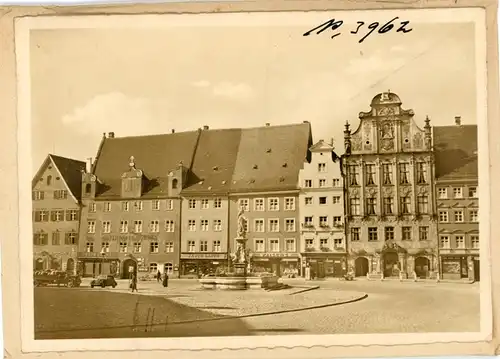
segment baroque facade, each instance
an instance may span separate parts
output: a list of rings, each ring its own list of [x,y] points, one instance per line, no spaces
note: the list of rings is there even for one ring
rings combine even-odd
[[[436,222],[436,211],[434,197],[434,162],[430,121],[427,117],[423,130],[415,123],[413,110],[405,110],[399,97],[391,91],[375,95],[370,106],[370,111],[359,113],[360,125],[352,134],[348,122],[344,132],[345,153],[343,160],[343,170],[346,175],[344,183],[346,198],[348,253],[348,268],[357,276],[366,276],[374,278],[416,276],[426,278],[435,276],[438,266]]]

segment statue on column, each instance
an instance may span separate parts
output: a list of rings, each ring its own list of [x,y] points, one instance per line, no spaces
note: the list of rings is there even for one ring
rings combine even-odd
[[[244,215],[244,207],[240,207],[238,211],[237,220],[238,226],[237,233],[237,237],[240,238],[244,238],[246,237],[247,229],[247,219]]]
[[[238,224],[236,241],[237,243],[236,250],[231,257],[234,263],[246,263],[249,255],[246,250],[245,244],[247,231],[247,219],[244,215],[244,208],[240,207],[237,218],[237,222]]]

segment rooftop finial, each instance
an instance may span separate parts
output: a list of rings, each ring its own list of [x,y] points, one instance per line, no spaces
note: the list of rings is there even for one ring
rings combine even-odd
[[[129,165],[131,168],[135,168],[135,160],[134,156],[130,156],[129,161]]]

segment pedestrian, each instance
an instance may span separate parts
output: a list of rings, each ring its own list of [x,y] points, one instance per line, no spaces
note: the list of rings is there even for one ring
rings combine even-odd
[[[168,280],[169,278],[167,272],[164,273],[163,282],[163,287],[168,287]]]
[[[130,287],[131,288],[131,292],[134,292],[134,290],[138,292],[137,285],[137,277],[135,271],[133,274],[132,272]]]
[[[157,276],[157,282],[160,282],[161,280],[161,274],[159,270],[158,270],[157,274],[156,278]]]

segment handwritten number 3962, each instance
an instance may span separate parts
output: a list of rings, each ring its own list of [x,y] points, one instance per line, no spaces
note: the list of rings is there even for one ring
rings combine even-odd
[[[395,26],[394,21],[400,18],[396,17],[381,26],[379,22],[370,23],[367,27],[370,30],[357,42],[361,43],[368,37],[378,28],[378,34],[384,34],[392,30]],[[338,29],[343,25],[343,20],[338,20],[332,19],[310,30],[303,34],[303,36],[308,36],[312,33],[316,31],[317,35],[328,29],[334,31]],[[409,21],[400,21],[399,27],[396,32],[408,33],[413,30],[405,27],[409,24]],[[351,31],[351,34],[358,34],[365,24],[366,23],[362,21],[357,21],[357,28],[353,31]],[[330,37],[333,38],[340,35],[342,33],[338,32]]]

